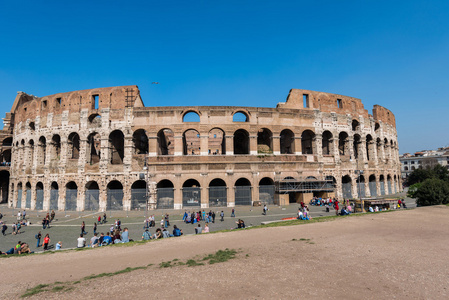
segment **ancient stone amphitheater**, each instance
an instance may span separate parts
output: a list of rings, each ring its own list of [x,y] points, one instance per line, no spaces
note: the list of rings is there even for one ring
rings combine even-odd
[[[277,104],[276,108],[218,106],[144,107],[137,85],[76,91],[40,97],[18,92],[11,110],[4,119],[4,129],[0,132],[1,150],[1,200],[13,207],[40,210],[143,210],[147,202],[149,209],[198,207],[204,208],[221,206],[250,205],[255,203],[284,204],[308,201],[314,196],[334,196],[340,198],[374,197],[398,192],[401,188],[399,181],[400,171],[395,118],[392,112],[377,104],[370,115],[358,98],[292,88],[285,102]]]

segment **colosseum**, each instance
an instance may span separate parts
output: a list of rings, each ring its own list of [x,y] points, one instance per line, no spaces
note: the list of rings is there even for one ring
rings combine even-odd
[[[147,207],[151,209],[169,209],[221,207],[261,203],[285,205],[310,200],[313,196],[346,198],[371,197],[392,194],[401,190],[400,169],[395,118],[392,112],[376,104],[370,115],[364,107],[360,99],[327,93],[296,89],[290,90],[286,100],[274,108],[221,106],[145,107],[136,85],[84,90],[38,97],[19,91],[10,111],[4,119],[4,129],[0,132],[1,150],[1,200],[11,207],[41,210],[138,210]]]

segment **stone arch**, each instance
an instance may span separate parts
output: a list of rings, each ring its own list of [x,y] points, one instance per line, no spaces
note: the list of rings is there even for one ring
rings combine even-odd
[[[331,155],[333,152],[333,136],[331,132],[329,131],[324,131],[322,135],[322,154],[325,155]]]
[[[167,179],[163,179],[157,183],[157,209],[173,209],[174,207],[174,185],[171,181]]]
[[[281,131],[280,136],[280,150],[281,154],[294,154],[295,152],[295,136],[293,132],[289,129],[285,129]]]
[[[101,137],[99,133],[97,132],[91,132],[87,138],[87,149],[86,153],[87,163],[91,164],[91,165],[99,163],[99,162],[101,158]]]
[[[366,197],[365,186],[365,176],[360,174],[356,179],[357,188],[357,192],[359,196],[359,197],[363,198]]]
[[[392,194],[392,178],[390,174],[388,174],[387,177],[387,190],[389,195]]]
[[[376,176],[373,174],[372,173],[369,177],[369,186],[370,194],[372,197],[376,197],[377,195],[377,187]]]
[[[89,123],[88,124],[90,128],[100,128],[102,124],[102,120],[101,115],[97,113],[92,113],[88,118]]]
[[[268,177],[263,177],[259,182],[259,200],[263,203],[269,205],[273,205],[274,203],[275,188],[274,181],[272,178]]]
[[[29,125],[29,129],[34,132],[35,130],[35,123],[34,122],[30,122]]]
[[[136,180],[131,186],[131,210],[145,210],[145,206],[147,205],[147,184],[145,180]]]
[[[233,137],[234,143],[234,154],[250,154],[250,147],[249,134],[246,130],[242,129],[239,129],[234,132],[234,139]]]
[[[68,158],[74,159],[78,159],[79,158],[80,146],[80,138],[78,134],[79,133],[73,132],[69,134],[68,139]]]
[[[26,188],[26,203],[25,208],[30,209],[31,209],[31,199],[32,193],[31,191],[32,187],[30,182],[27,182],[25,186]]]
[[[235,189],[235,205],[252,205],[252,201],[251,188],[252,188],[250,180],[246,178],[242,177],[237,180],[234,187]]]
[[[351,175],[346,175],[342,177],[342,194],[344,199],[348,199],[352,198],[352,178],[349,176]]]
[[[159,130],[159,131],[157,135],[158,147],[158,155],[174,155],[174,134],[172,130],[170,129],[166,128]]]
[[[182,192],[183,206],[186,207],[201,207],[201,188],[200,184],[197,180],[193,179],[188,179],[183,183]]]
[[[353,119],[351,124],[352,130],[353,131],[359,131],[360,129],[360,122],[358,120],[354,119]]]
[[[39,183],[38,181],[35,188],[36,196],[36,200],[35,209],[38,210],[43,210],[44,192],[44,188],[43,183],[39,181]]]
[[[50,144],[50,156],[52,160],[57,160],[58,162],[60,158],[61,148],[61,140],[60,135],[56,134],[55,133],[52,137]]]
[[[7,150],[3,150],[0,154],[0,165],[3,166],[10,166],[11,164],[11,149],[5,149]]]
[[[315,133],[311,130],[304,130],[302,133],[301,137],[302,153],[303,154],[314,154],[315,144]]]
[[[45,165],[46,157],[46,138],[43,136],[41,136],[38,141],[37,154],[37,165],[39,166],[43,166]]]
[[[198,111],[193,110],[189,110],[183,114],[182,117],[182,122],[200,122],[200,112]]]
[[[71,181],[66,184],[65,209],[67,211],[76,211],[77,209],[77,202],[78,188],[77,184],[73,181]]]
[[[124,154],[124,135],[122,131],[120,130],[115,130],[110,133],[109,138],[110,159],[110,163],[113,164],[123,164]]]
[[[214,128],[209,131],[208,144],[208,154],[211,155],[222,155],[226,154],[226,144],[225,131],[220,128]]]
[[[380,125],[377,121],[374,126],[374,130],[376,133],[377,135],[377,133],[380,128]]]
[[[370,161],[374,156],[374,144],[373,137],[369,134],[367,135],[366,136],[366,140],[365,144],[366,150],[367,160]]]
[[[124,195],[123,190],[123,186],[121,182],[117,180],[113,180],[108,183],[107,188],[107,210],[123,210],[123,197]]]
[[[10,179],[9,181],[10,176],[10,172],[6,170],[1,170],[0,173],[0,203],[8,203],[9,187]]]
[[[226,183],[223,179],[218,178],[212,179],[209,184],[209,207],[226,207],[227,205],[227,188]]]
[[[22,204],[23,191],[23,187],[22,182],[18,182],[17,185],[17,197],[16,206],[17,208],[21,208]]]
[[[13,139],[12,137],[9,137],[5,138],[2,142],[2,146],[5,147],[9,147],[13,145]]]
[[[257,137],[257,152],[263,154],[272,154],[273,152],[272,139],[272,133],[269,129],[265,128],[261,128],[258,132]]]
[[[148,154],[149,150],[149,146],[148,137],[145,130],[143,129],[139,129],[133,132],[133,138],[134,154]]]
[[[339,133],[339,154],[342,155],[349,155],[349,135],[345,132],[344,131]]]
[[[50,205],[49,209],[52,210],[58,210],[59,194],[59,187],[57,182],[53,181],[50,186]]]
[[[201,151],[201,141],[200,134],[197,130],[193,129],[189,129],[183,132],[183,155],[199,155]]]
[[[30,139],[27,144],[29,149],[28,154],[29,156],[27,158],[28,161],[27,162],[29,167],[32,168],[34,163],[34,158],[35,144],[33,139]]]
[[[355,159],[359,159],[359,157],[362,153],[361,148],[361,136],[358,134],[354,134],[353,141],[353,149],[354,157]]]
[[[237,110],[239,111],[236,111],[232,114],[233,118],[233,122],[249,122],[249,116],[248,112],[241,110]]]
[[[405,166],[404,169],[406,171],[408,171],[409,170],[408,166]]]
[[[90,181],[86,183],[85,188],[85,197],[84,210],[97,211],[99,210],[99,197],[100,191],[98,183],[95,181]]]
[[[385,187],[385,181],[384,176],[382,173],[379,177],[380,189],[380,195],[383,196],[386,194]]]

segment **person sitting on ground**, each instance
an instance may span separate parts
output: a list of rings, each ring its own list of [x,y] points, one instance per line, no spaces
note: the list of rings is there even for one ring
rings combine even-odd
[[[195,228],[195,233],[197,234],[201,234],[202,233],[202,229],[201,224],[197,224],[199,225]]]
[[[19,254],[29,253],[33,253],[32,252],[30,249],[28,244],[26,243],[22,243],[21,248]]]
[[[178,237],[182,235],[183,234],[182,231],[183,230],[181,230],[176,226],[178,225],[174,225],[173,232],[173,236]]]
[[[155,233],[153,237],[153,239],[158,239],[162,238],[162,232],[160,228],[157,228]]]
[[[341,216],[348,215],[349,215],[349,214],[346,209],[346,207],[344,207],[343,209],[342,207],[340,214]]]
[[[18,242],[14,248],[14,254],[20,254],[21,245],[22,245],[21,241],[18,241]]]
[[[108,245],[112,243],[112,239],[109,232],[107,232],[103,239],[102,246],[104,246]]]
[[[169,230],[168,232],[166,228],[164,228],[162,232],[163,239],[164,238],[169,238],[170,236]]]
[[[80,236],[77,240],[77,248],[84,248],[86,245],[86,240],[83,236],[83,234],[80,234]]]
[[[296,215],[298,215],[297,219],[302,220],[303,220],[303,216],[304,217],[302,210],[301,212],[301,209],[298,209],[298,214]]]
[[[347,211],[350,215],[352,212],[352,207],[353,206],[349,205],[347,207]]]
[[[150,240],[151,238],[151,234],[148,229],[147,227],[143,233],[142,238],[142,240]]]
[[[379,211],[379,207],[376,205],[374,209],[375,212],[378,212]]]
[[[209,223],[206,223],[204,229],[203,228],[203,233],[209,233],[210,231],[208,224]]]
[[[122,235],[122,239],[121,237],[122,243],[124,243],[130,242],[129,236],[129,232],[127,227],[125,227],[123,232]]]
[[[374,211],[372,207],[373,206],[369,206],[369,212],[373,213]]]
[[[94,232],[94,236],[91,238],[90,243],[90,247],[94,248],[97,247],[98,247],[99,243],[99,239],[96,232],[95,234]]]
[[[59,240],[57,244],[56,242],[56,246],[55,250],[61,250],[62,246],[62,242],[60,241]]]
[[[113,236],[112,235],[113,243],[116,244],[123,242],[121,240],[121,238],[120,231],[117,229],[116,231],[115,229]]]
[[[103,242],[105,235],[104,237],[104,233],[101,233],[99,239],[98,244],[101,246]]]

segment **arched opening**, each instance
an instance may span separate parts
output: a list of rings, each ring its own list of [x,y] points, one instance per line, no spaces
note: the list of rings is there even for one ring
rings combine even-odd
[[[209,207],[226,207],[227,205],[227,188],[226,183],[222,179],[216,178],[211,181],[209,185]]]
[[[59,187],[56,181],[51,183],[50,198],[50,210],[58,210],[59,192]]]
[[[183,198],[183,206],[186,207],[201,207],[201,189],[200,185],[198,181],[194,179],[189,179],[184,182],[182,190]]]
[[[375,125],[374,129],[376,133],[379,129],[380,127],[380,124],[376,122]]]
[[[87,163],[91,165],[99,163],[101,156],[101,137],[99,133],[95,132],[94,132],[90,134],[89,135],[87,139]]]
[[[251,184],[249,180],[245,178],[241,178],[236,181],[235,186],[235,205],[252,205],[251,188]]]
[[[91,114],[88,119],[90,126],[96,128],[101,127],[102,120],[100,115],[96,113],[92,114]]]
[[[68,158],[74,159],[78,159],[79,157],[80,143],[80,139],[78,134],[74,132],[70,134],[68,138]]]
[[[385,137],[384,139],[384,155],[385,159],[388,159],[389,157],[389,150],[388,152],[389,143],[387,139]]]
[[[109,139],[110,159],[110,163],[113,164],[123,164],[124,152],[124,136],[121,130],[115,130],[109,135]]]
[[[186,155],[199,155],[201,150],[200,137],[200,136],[199,132],[193,129],[188,129],[190,130],[186,130],[183,134],[183,154]]]
[[[36,191],[35,189],[36,195],[36,202],[35,209],[38,210],[43,210],[44,192],[43,182],[38,182],[36,185]]]
[[[85,194],[85,203],[84,210],[91,211],[98,211],[99,209],[99,187],[97,182],[93,181],[90,181],[86,184],[85,189],[86,187]]]
[[[373,174],[369,176],[369,185],[370,195],[373,197],[377,197],[377,189],[376,176]]]
[[[340,132],[339,137],[339,152],[340,156],[342,156],[349,155],[350,151],[349,150],[349,137],[347,133],[345,132]]]
[[[35,123],[34,122],[30,122],[29,124],[29,128],[31,131],[35,131]]]
[[[261,128],[263,129],[259,129],[257,137],[257,149],[258,153],[265,154],[271,154],[273,153],[272,142],[272,132],[265,128]]]
[[[360,123],[356,120],[354,120],[356,119],[352,120],[352,129],[353,131],[357,131],[360,130]]]
[[[405,166],[404,169],[406,171],[408,171],[409,170],[408,166]]]
[[[132,184],[131,189],[131,210],[145,210],[145,208],[147,201],[147,192],[146,181],[142,180],[137,180]]]
[[[233,118],[233,122],[249,122],[249,118],[247,114],[244,112],[239,111],[239,112],[234,113]]]
[[[356,134],[354,135],[353,144],[354,158],[357,159],[359,159],[359,153],[361,156],[361,139],[360,135]]]
[[[12,137],[8,137],[4,139],[2,143],[2,146],[5,147],[11,147],[12,145],[13,140]]]
[[[25,208],[30,209],[31,209],[31,186],[30,182],[27,182],[26,185],[26,203]]]
[[[10,175],[9,171],[5,170],[1,170],[3,171],[0,171],[0,203],[8,203],[9,187],[9,179]]]
[[[263,177],[259,182],[259,199],[263,204],[272,205],[274,204],[274,200],[275,188],[274,182],[271,178],[267,177]]]
[[[78,193],[77,189],[77,185],[75,182],[71,181],[66,184],[66,190],[65,209],[67,211],[76,211],[77,209],[77,193]]]
[[[348,175],[346,175],[342,177],[342,190],[343,198],[346,199],[351,199],[352,197],[352,180],[350,176]]]
[[[133,138],[134,150],[134,154],[148,154],[149,145],[147,136],[145,130],[141,129],[134,131]]]
[[[368,134],[366,137],[366,150],[367,160],[370,161],[373,156],[374,158],[374,142],[372,136]]]
[[[61,141],[60,136],[56,134],[57,135],[53,135],[51,141],[50,146],[51,146],[50,150],[50,154],[51,160],[54,160],[59,161],[60,157],[61,147]]]
[[[411,171],[414,171],[416,169],[413,165],[411,168]]]
[[[366,197],[365,186],[365,180],[364,175],[361,175],[356,178],[357,188],[357,190],[359,197],[365,198]]]
[[[107,186],[107,210],[123,210],[123,188],[122,184],[118,181],[116,180],[112,180]]]
[[[391,175],[387,175],[387,182],[388,194],[391,195],[392,193],[392,179]]]
[[[11,166],[11,151],[9,148],[8,150],[4,150],[0,155],[0,165],[3,166]]]
[[[394,193],[398,193],[397,187],[398,189],[398,184],[399,176],[398,178],[395,174],[394,176],[393,183],[394,189]]]
[[[216,128],[213,129],[209,131],[208,146],[208,154],[211,155],[222,155],[226,154],[226,144],[225,133],[222,129]]]
[[[331,155],[332,152],[333,154],[333,136],[331,132],[329,131],[324,131],[322,135],[322,154],[325,155]]]
[[[302,154],[314,154],[315,144],[315,134],[313,131],[309,130],[304,130],[301,136]]]
[[[169,180],[164,179],[166,180],[161,180],[157,185],[157,209],[173,209],[174,207],[174,187],[173,183]]]
[[[326,176],[325,179],[326,181],[325,188],[329,190],[334,190],[336,186],[336,178],[332,176]]]
[[[34,163],[34,140],[29,140],[28,144],[28,148],[29,148],[27,161],[29,169],[30,168],[32,168]]]
[[[20,181],[17,185],[17,197],[16,208],[21,208],[22,206],[23,187],[21,182]]]
[[[294,134],[291,130],[287,129],[285,129],[281,131],[280,136],[280,150],[281,154],[294,154],[295,152],[295,147],[294,138],[295,138]]]
[[[238,129],[240,130],[235,131],[233,140],[234,144],[234,154],[248,154],[250,153],[249,140],[249,135],[247,131],[243,129]]]
[[[37,157],[37,165],[41,167],[45,165],[46,157],[46,138],[43,136],[39,137],[38,146],[37,152],[38,150]]]
[[[381,157],[382,151],[381,153],[382,147],[381,139],[379,138],[378,137],[376,141],[377,155],[378,159],[383,159],[382,155]]]
[[[157,136],[158,146],[158,155],[174,155],[174,135],[172,130],[168,129],[162,129],[158,132]]]
[[[200,122],[200,117],[197,113],[193,111],[189,111],[183,115],[183,122]]]
[[[385,182],[384,175],[380,175],[379,179],[380,187],[380,195],[383,196],[386,194],[385,187]]]

